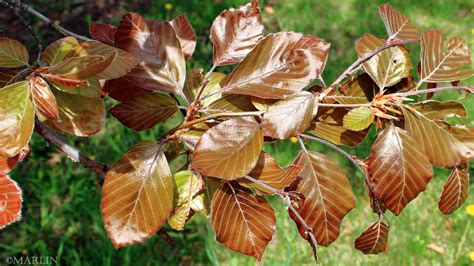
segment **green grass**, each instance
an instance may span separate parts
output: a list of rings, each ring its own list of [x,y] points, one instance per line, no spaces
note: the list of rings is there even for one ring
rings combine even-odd
[[[0,232],[0,266],[8,256],[56,256],[65,265],[169,265],[186,264],[245,265],[257,264],[255,260],[228,250],[216,241],[205,217],[197,216],[192,219],[184,232],[170,232],[175,241],[174,247],[167,246],[159,237],[154,237],[145,243],[115,250],[106,235],[100,212],[100,189],[103,181],[93,173],[71,162],[54,148],[35,135],[32,141],[33,149],[31,156],[11,174],[23,189],[24,196],[23,219]],[[357,196],[357,207],[344,219],[340,238],[329,247],[318,249],[323,263],[329,265],[446,265],[469,265],[468,252],[474,249],[471,224],[474,217],[466,215],[465,205],[452,216],[443,216],[437,209],[438,198],[448,171],[438,168],[426,192],[422,193],[398,218],[388,214],[391,223],[390,252],[376,256],[366,256],[353,249],[353,241],[365,228],[375,221],[376,216],[370,212],[364,192],[362,176],[351,167],[350,163],[339,155],[320,145],[310,143],[307,148],[329,154],[347,174]],[[268,28],[302,32],[320,37],[332,43],[332,47],[324,76],[327,82],[333,81],[356,57],[353,44],[366,31],[382,37],[387,35],[377,13],[378,1],[280,0],[274,7],[275,15],[264,14]],[[470,1],[408,1],[397,0],[391,2],[394,7],[410,17],[420,29],[441,28],[447,37],[460,36],[467,40],[471,47],[473,38],[469,25],[473,25]],[[146,16],[151,18],[168,19],[182,12],[186,12],[198,35],[199,44],[188,68],[199,67],[209,69],[212,56],[212,48],[207,37],[212,20],[223,9],[241,4],[247,1],[217,0],[189,0],[185,1],[170,1],[174,6],[173,10],[167,11],[163,8],[165,1],[156,1]],[[87,153],[104,162],[115,162],[127,149],[140,140],[158,138],[180,121],[178,115],[161,126],[148,131],[137,133],[123,127],[109,116],[102,132],[91,138],[69,138],[70,142],[78,146]],[[271,198],[271,203],[277,214],[277,232],[264,255],[262,265],[290,265],[313,264],[313,260],[309,246],[299,235],[284,206],[277,199]],[[271,152],[280,164],[285,165],[292,161],[298,151],[298,145],[286,142],[266,145],[265,150]],[[359,147],[346,150],[363,158],[367,156],[375,134],[373,130]],[[474,117],[474,98],[463,99],[469,110],[469,118]],[[457,93],[444,93],[437,96],[438,99],[457,99]],[[428,248],[431,243],[446,249],[442,255]],[[47,13],[48,5],[37,5],[40,11]],[[121,18],[118,14],[105,22],[116,22]],[[412,49],[413,59],[416,64],[418,49]],[[474,204],[472,192],[466,203]],[[230,71],[228,66],[217,71]],[[474,119],[469,119],[469,125],[474,126]],[[467,83],[474,84],[472,77]]]

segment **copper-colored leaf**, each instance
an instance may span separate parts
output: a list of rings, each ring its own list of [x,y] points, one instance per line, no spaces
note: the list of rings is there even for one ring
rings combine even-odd
[[[47,73],[43,73],[42,72],[41,77],[57,84],[59,84],[63,86],[70,87],[86,86],[88,85],[88,81],[86,80],[80,80],[71,78],[67,78],[60,75],[49,74]]]
[[[97,55],[106,58],[113,56],[113,60],[104,70],[100,72],[96,75],[98,79],[116,79],[121,77],[127,74],[135,67],[139,60],[139,58],[133,54],[118,48],[115,48],[97,41],[87,41],[80,44],[76,46],[68,53],[64,59]]]
[[[229,94],[209,104],[207,110],[209,113],[232,112],[238,112],[255,111],[256,109],[251,101],[251,96],[246,95]]]
[[[21,81],[0,89],[0,116],[0,159],[6,159],[15,155],[20,152],[21,149],[27,145],[33,132],[34,122],[34,108],[30,99],[29,86],[28,81]]]
[[[0,88],[7,86],[16,82],[20,81],[21,78],[27,75],[30,70],[28,69],[30,68],[0,68]]]
[[[185,15],[181,14],[170,21],[170,23],[174,30],[179,41],[186,60],[190,59],[195,49],[196,45],[196,35],[190,23]]]
[[[133,83],[123,78],[118,78],[120,79],[115,79],[106,81],[102,89],[102,94],[105,96],[109,96],[119,101],[124,101],[134,97],[134,96],[145,93],[149,92],[151,91],[140,87]]]
[[[90,35],[95,39],[109,45],[114,45],[114,41],[116,29],[117,28],[109,24],[92,22],[90,26]]]
[[[16,182],[11,179],[6,175],[0,174],[0,229],[2,229],[6,226],[12,223],[21,219],[22,196],[21,191]]]
[[[265,39],[261,40],[242,62],[229,76],[223,86],[223,90],[233,93],[250,95],[262,98],[273,99],[280,99],[300,91],[306,86],[310,84],[312,80],[318,78],[324,68],[327,57],[330,44],[321,39],[307,35],[293,32],[282,32],[268,35]]]
[[[60,62],[60,63],[49,68],[48,71],[53,74],[61,76],[65,78],[72,79],[85,79],[96,75],[102,72],[108,68],[114,60],[116,56],[116,51],[108,56],[94,55],[83,56],[77,57],[70,57]]]
[[[213,127],[204,134],[195,147],[193,158],[192,167],[200,172],[204,175],[217,177],[229,180],[236,179],[242,177],[249,172],[256,165],[263,143],[263,134],[258,123],[253,119],[245,119],[237,118],[225,121]]]
[[[452,213],[462,205],[467,198],[468,194],[469,184],[469,174],[467,169],[463,167],[454,167],[446,182],[442,193],[440,197],[439,206],[440,211],[444,214],[448,215]]]
[[[101,205],[102,215],[107,233],[116,248],[143,241],[152,236],[162,227],[171,211],[173,204],[174,189],[173,178],[166,159],[161,149],[161,145],[153,141],[144,141],[139,143],[125,153],[111,168],[108,172],[102,190],[102,198]]]
[[[460,140],[456,138],[450,130],[444,126],[442,122],[434,120],[420,112],[411,108],[404,107],[402,108],[405,119],[405,128],[416,142],[419,143],[422,149],[427,155],[433,165],[445,167],[453,167],[467,161],[474,156],[474,151]]]
[[[72,36],[68,36],[58,40],[52,43],[43,51],[42,56],[42,61],[50,65],[54,65],[60,63],[69,52],[71,50],[77,45],[79,44],[78,40]]]
[[[376,254],[388,251],[388,239],[389,227],[383,221],[379,220],[372,225],[357,238],[355,242],[355,248],[361,251],[365,254]]]
[[[364,130],[370,126],[374,120],[374,113],[371,107],[359,107],[351,110],[344,116],[343,121],[343,126],[349,130],[358,131]]]
[[[316,98],[313,94],[304,91],[290,96],[283,100],[279,101],[272,105],[264,115],[262,125],[265,135],[275,138],[282,139],[286,139],[301,133],[309,127],[317,111],[317,105]]]
[[[362,104],[367,103],[372,100],[374,95],[378,92],[378,88],[374,81],[370,77],[367,73],[364,73],[359,75],[354,78],[349,79],[342,83],[338,91],[332,90],[328,98],[333,99],[338,102],[342,104]]]
[[[86,80],[84,81],[88,83],[87,85],[71,86],[66,86],[56,82],[50,80],[49,84],[56,89],[71,94],[78,94],[87,97],[98,97],[102,96],[102,87],[100,82],[97,78],[93,77]]]
[[[221,185],[213,197],[211,207],[211,225],[216,234],[216,239],[230,249],[244,254],[252,256],[261,261],[264,250],[272,238],[275,231],[276,221],[273,209],[263,197],[257,196],[253,196],[250,191],[233,182],[229,182]]]
[[[27,49],[19,42],[15,40],[3,37],[0,37],[0,67],[9,68],[16,68],[18,67],[27,66],[28,64],[29,55]]]
[[[157,93],[147,93],[138,95],[119,104],[110,109],[109,113],[118,119],[124,125],[135,130],[139,131],[151,128],[173,115],[179,108],[176,101],[168,95]]]
[[[58,115],[58,109],[55,97],[51,91],[48,84],[40,77],[34,77],[30,79],[30,86],[32,98],[36,111],[45,117],[49,119],[57,120],[59,116]]]
[[[410,107],[420,112],[427,118],[433,120],[443,120],[449,117],[460,117],[466,120],[467,116],[467,112],[466,109],[462,103],[455,101],[445,101],[441,102],[439,101],[430,100],[426,101],[422,101],[415,104],[410,104]]]
[[[48,119],[43,121],[57,131],[77,136],[89,136],[98,133],[102,127],[105,117],[105,109],[103,101],[100,97],[86,97],[79,95],[75,95],[52,89],[53,93],[56,98],[59,114],[59,120],[52,120]]]
[[[385,25],[385,27],[389,35],[389,39],[410,40],[417,40],[419,39],[417,30],[412,24],[409,18],[403,15],[397,11],[392,8],[390,4],[386,3],[379,7],[379,13]]]
[[[7,159],[4,159],[0,160],[0,175],[4,175],[8,174],[11,170],[13,170],[18,163],[22,161],[29,155],[30,151],[30,147],[31,146],[27,145],[17,154],[14,156]]]
[[[211,35],[210,37],[213,43],[214,52],[213,63],[217,66],[240,63],[261,39],[263,36],[264,27],[262,21],[260,10],[258,4],[258,0],[252,0],[252,2],[240,7],[236,9],[232,8],[228,10],[224,10],[214,21],[211,28]]]
[[[404,47],[400,46],[396,46],[382,51],[363,63],[363,68],[371,77],[374,80],[381,90],[385,88],[396,84],[403,78],[408,77],[413,66],[409,56],[408,50]],[[356,42],[355,48],[359,57],[363,57],[366,54],[370,53],[379,47],[384,45],[385,41],[373,35],[366,33],[363,37]]]
[[[448,42],[447,52],[444,51],[444,38],[442,32],[438,30],[431,30],[423,32],[421,39],[421,70],[419,76],[419,83],[428,82],[436,83],[441,82],[449,82],[456,81],[467,78],[473,75],[474,71],[461,68],[464,66],[471,66],[471,61],[470,50],[462,38],[451,38]]]
[[[261,152],[256,165],[247,175],[262,182],[271,187],[278,190],[283,190],[291,184],[299,174],[301,167],[296,165],[291,165],[285,168],[281,168],[271,156],[265,152]],[[272,192],[265,188],[246,179],[243,179],[238,181],[242,185],[255,188],[264,193],[269,194],[273,194]]]
[[[371,155],[367,161],[368,169],[373,186],[373,190],[377,198],[389,209],[396,215],[399,215],[406,205],[411,201],[416,198],[418,194],[424,191],[433,174],[432,166],[418,142],[414,139],[405,131],[391,124],[382,131],[373,145],[371,149]]]
[[[133,13],[129,13],[124,15],[117,29],[115,37],[115,43],[116,47],[123,49],[138,56],[141,60],[137,66],[127,75],[124,78],[143,88],[151,90],[158,90],[175,93],[181,93],[185,80],[186,71],[185,64],[185,58],[181,48],[180,43],[170,23],[158,21],[147,21],[137,14]]]
[[[318,244],[323,246],[327,246],[335,240],[336,240],[340,232],[340,225],[345,215],[349,213],[355,206],[355,198],[347,178],[337,165],[333,162],[325,155],[311,151],[301,151],[295,160],[294,164],[301,166],[300,181],[295,186],[295,191],[304,195],[304,204],[297,210],[301,216],[312,229]],[[300,234],[303,238],[307,239],[306,231],[298,219],[292,217],[298,226]]]

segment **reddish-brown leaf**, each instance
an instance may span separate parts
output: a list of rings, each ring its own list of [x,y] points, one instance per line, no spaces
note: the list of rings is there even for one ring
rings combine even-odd
[[[2,229],[6,226],[21,219],[22,196],[21,191],[16,182],[11,179],[6,175],[0,174],[0,229]]]
[[[102,191],[102,198],[101,205],[102,215],[107,233],[116,248],[143,241],[156,234],[165,222],[173,206],[174,181],[165,156],[161,150],[161,144],[151,141],[143,141],[136,145],[124,154],[122,158],[113,165],[107,174]]]
[[[278,190],[283,190],[291,184],[299,174],[301,167],[296,165],[291,165],[285,168],[281,168],[273,158],[268,154],[264,152],[261,152],[259,157],[255,166],[247,175],[262,182],[271,187]],[[243,179],[238,181],[242,185],[255,188],[264,193],[269,194],[273,194],[272,192],[265,188],[246,179]]]
[[[190,59],[195,49],[196,45],[196,35],[190,23],[185,15],[181,14],[170,21],[170,23],[174,30],[179,41],[186,60]]]
[[[173,115],[179,108],[176,101],[168,95],[157,93],[147,93],[138,95],[119,104],[110,109],[109,113],[118,119],[124,125],[135,130],[139,131],[151,128]]]
[[[30,147],[31,146],[27,145],[17,154],[16,155],[5,160],[0,160],[0,175],[4,175],[8,174],[11,170],[13,170],[18,163],[22,161],[29,155],[30,151]]]
[[[195,147],[193,158],[192,167],[204,175],[216,177],[229,180],[240,178],[250,172],[256,164],[263,144],[263,134],[258,123],[253,119],[247,119],[238,118],[225,121],[205,132]]]
[[[254,47],[263,36],[264,27],[262,21],[260,10],[258,4],[258,0],[252,0],[252,2],[240,7],[236,9],[232,8],[228,10],[224,10],[214,21],[211,28],[211,35],[210,37],[213,43],[214,52],[213,61],[216,66],[240,63]]]
[[[444,214],[448,215],[452,213],[462,205],[467,198],[468,194],[469,184],[469,174],[467,169],[463,167],[455,167],[452,171],[447,180],[444,186],[443,192],[440,197],[439,206],[440,211]]]
[[[411,201],[416,198],[419,193],[424,191],[433,174],[432,166],[419,143],[412,138],[407,132],[393,125],[390,125],[382,131],[373,145],[371,150],[372,152],[367,161],[368,169],[373,186],[373,190],[377,198],[389,209],[396,215],[399,215],[406,205]]]
[[[349,213],[355,206],[355,198],[347,178],[337,165],[333,162],[325,155],[311,151],[301,151],[295,160],[294,164],[301,166],[300,179],[295,185],[295,191],[304,196],[304,204],[297,210],[301,216],[312,229],[318,244],[326,247],[338,238],[340,231],[340,225],[345,215]],[[298,226],[300,234],[303,238],[308,239],[305,229],[298,219],[292,216]]]
[[[326,61],[330,44],[321,39],[300,33],[290,32],[279,32],[281,33],[271,34],[259,42],[255,47],[227,78],[223,88],[226,92],[249,95],[261,98],[272,99],[280,99],[300,91],[320,75],[324,68]]]
[[[109,24],[92,22],[90,26],[90,35],[95,39],[109,45],[114,45],[114,41],[116,29],[117,28]]]
[[[403,15],[397,11],[392,8],[390,4],[386,3],[379,7],[379,13],[385,25],[387,31],[389,35],[389,39],[410,40],[417,40],[419,39],[417,30],[412,24],[409,18]]]
[[[211,225],[216,234],[216,239],[230,249],[254,257],[260,261],[266,247],[272,238],[276,225],[276,221],[273,209],[263,197],[257,196],[253,196],[250,190],[244,188],[233,182],[229,182],[221,185],[215,193],[212,199],[211,208]]]
[[[56,120],[59,118],[58,113],[58,109],[56,99],[54,95],[50,89],[48,84],[40,77],[34,77],[30,79],[30,88],[33,102],[35,106],[36,111],[45,117],[49,119]]]
[[[102,89],[102,96],[109,96],[119,101],[125,101],[134,97],[137,95],[149,92],[151,91],[140,87],[129,81],[123,78],[118,78],[120,79],[115,79],[106,81]]]
[[[127,75],[124,78],[138,85],[143,88],[151,90],[158,90],[175,93],[180,93],[184,85],[186,72],[184,55],[181,49],[180,43],[172,27],[169,22],[153,21],[147,21],[137,14],[133,13],[129,13],[124,15],[117,29],[115,37],[115,43],[116,47],[123,49],[138,56],[141,60],[137,66]]]
[[[361,251],[365,254],[376,254],[388,251],[388,239],[389,227],[383,221],[379,220],[372,225],[357,238],[355,242],[355,248]]]
[[[30,70],[28,69],[30,68],[0,68],[0,88],[7,86],[16,82],[20,81],[20,78],[24,75],[26,76]]]
[[[88,81],[86,80],[82,80],[67,78],[64,77],[59,75],[50,74],[42,73],[41,76],[49,81],[57,83],[65,86],[70,87],[86,86],[88,85]]]
[[[70,79],[85,79],[96,75],[102,72],[108,68],[114,60],[117,54],[116,52],[115,52],[107,56],[97,55],[91,55],[76,57],[70,57],[67,59],[65,59],[56,65],[51,66],[48,70],[49,73],[61,76]]]

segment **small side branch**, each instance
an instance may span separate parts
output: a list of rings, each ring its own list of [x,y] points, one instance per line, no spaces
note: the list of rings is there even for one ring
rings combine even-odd
[[[109,169],[109,165],[107,164],[100,163],[87,157],[80,152],[77,148],[72,146],[68,144],[66,140],[55,132],[43,124],[39,120],[35,120],[35,131],[40,134],[43,138],[56,146],[60,150],[66,154],[73,162],[82,164],[85,167],[90,169],[102,177],[105,177],[106,173]]]

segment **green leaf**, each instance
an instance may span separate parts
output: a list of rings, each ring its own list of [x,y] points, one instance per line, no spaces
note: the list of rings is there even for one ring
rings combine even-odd
[[[50,65],[54,65],[60,63],[64,58],[75,46],[79,44],[78,40],[72,36],[68,36],[58,40],[52,43],[43,51],[42,56],[42,61]]]
[[[232,112],[241,112],[254,111],[258,110],[254,106],[251,101],[251,97],[247,95],[228,94],[230,95],[226,95],[210,104],[207,109],[209,113]]]
[[[354,131],[359,131],[363,130],[367,128],[371,125],[374,120],[374,113],[371,107],[359,107],[353,109],[346,114],[343,119],[343,126],[348,129]]]
[[[0,159],[6,159],[15,155],[24,147],[27,145],[31,137],[34,125],[34,107],[32,101],[30,100],[29,85],[27,81],[21,81],[0,89],[0,117]]]
[[[194,100],[202,86],[203,81],[204,83],[205,76],[202,69],[195,69],[186,73],[186,80],[183,91],[185,96],[190,102]],[[213,72],[209,78],[208,84],[206,85],[202,95],[205,95],[221,90],[221,83],[227,75],[217,72]],[[201,103],[203,106],[207,106],[211,103],[221,98],[221,93],[216,93],[216,94],[202,101]]]
[[[11,68],[16,68],[18,67],[27,66],[28,64],[29,55],[27,49],[19,42],[15,40],[3,37],[0,37],[0,67]]]

